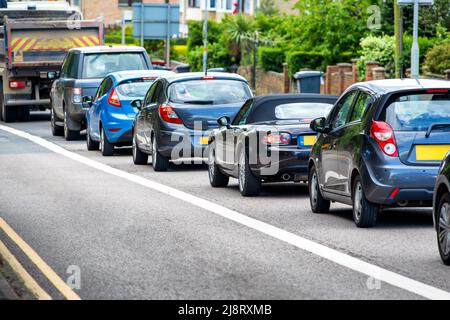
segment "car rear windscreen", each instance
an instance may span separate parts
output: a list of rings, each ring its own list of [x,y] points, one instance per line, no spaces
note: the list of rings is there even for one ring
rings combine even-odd
[[[131,70],[147,70],[146,62],[142,54],[138,52],[134,53],[126,52],[128,53],[102,53],[88,54],[84,57],[83,72],[83,78],[87,79],[92,78],[103,78],[110,73]]]
[[[300,103],[295,103],[281,104],[275,107],[275,117],[279,120],[298,120],[306,122],[309,122],[316,118],[321,117],[326,117],[332,108],[334,104],[303,102],[302,102]]]
[[[445,89],[443,93],[407,94],[396,97],[394,101],[385,108],[381,116],[381,120],[386,121],[396,131],[425,131],[433,124],[450,124],[450,93],[445,93]]]
[[[154,80],[133,80],[119,85],[116,89],[118,93],[122,96],[133,98],[137,98],[144,97],[148,91]]]
[[[233,80],[218,80],[193,80],[174,83],[169,86],[169,93],[170,101],[175,103],[194,104],[228,104],[244,102],[252,96],[251,90],[245,82]]]

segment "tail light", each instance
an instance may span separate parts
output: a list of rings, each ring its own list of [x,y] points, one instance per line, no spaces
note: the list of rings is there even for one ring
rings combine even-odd
[[[182,120],[181,120],[171,106],[170,106],[166,104],[162,104],[159,108],[159,112],[161,117],[165,122],[177,124],[183,124]]]
[[[10,81],[9,83],[9,87],[12,89],[22,89],[26,87],[26,82],[24,81]]]
[[[82,101],[82,89],[80,88],[73,88],[72,102],[73,101],[75,103],[81,103]]]
[[[263,140],[264,144],[271,145],[289,145],[291,141],[291,135],[288,133],[271,133],[267,135],[263,138]]]
[[[109,104],[116,107],[121,107],[121,102],[119,97],[115,89],[116,88],[113,88],[108,98],[108,104]]]
[[[398,156],[398,148],[395,140],[394,133],[392,127],[388,123],[384,122],[377,121],[373,121],[371,129],[371,136],[375,139],[382,150],[387,156],[396,157]]]

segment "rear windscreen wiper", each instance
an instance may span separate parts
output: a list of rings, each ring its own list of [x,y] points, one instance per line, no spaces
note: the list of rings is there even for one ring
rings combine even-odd
[[[427,139],[430,136],[433,129],[438,128],[446,128],[446,127],[450,128],[450,123],[433,123],[435,124],[431,124],[428,129],[425,136]]]
[[[182,103],[187,104],[202,104],[200,105],[214,104],[214,101],[212,100],[191,100],[189,101],[185,101]]]

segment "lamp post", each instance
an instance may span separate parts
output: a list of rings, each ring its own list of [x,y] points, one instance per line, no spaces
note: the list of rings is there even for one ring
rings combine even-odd
[[[203,32],[204,34],[204,41],[203,60],[203,71],[206,75],[207,71],[207,67],[208,51],[208,0],[205,0],[204,22]]]

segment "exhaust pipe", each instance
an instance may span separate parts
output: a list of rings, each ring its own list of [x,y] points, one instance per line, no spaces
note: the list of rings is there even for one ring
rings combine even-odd
[[[409,202],[407,201],[402,201],[397,203],[400,207],[404,207],[408,206]]]
[[[291,179],[291,175],[286,173],[282,175],[283,182],[284,181],[290,181]]]

